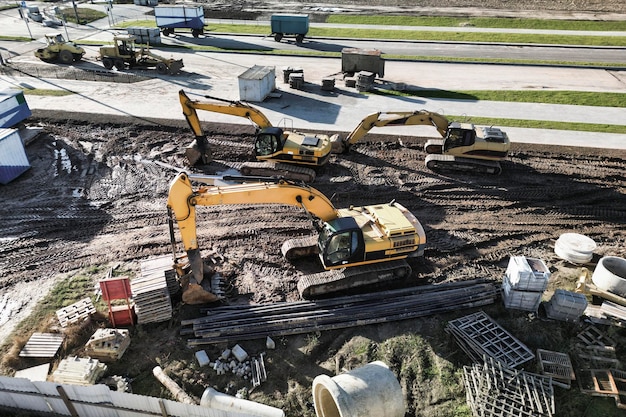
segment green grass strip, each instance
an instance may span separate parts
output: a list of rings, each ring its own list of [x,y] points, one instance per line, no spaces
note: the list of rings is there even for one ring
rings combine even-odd
[[[540,19],[472,17],[463,18],[447,17],[412,16],[395,16],[383,15],[361,16],[335,14],[328,16],[325,23],[349,24],[385,25],[390,26],[419,26],[442,27],[465,27],[488,28],[527,29],[588,31],[626,31],[623,21],[599,21]]]
[[[477,125],[485,125],[502,127],[504,131],[506,127],[531,128],[550,130],[581,131],[603,133],[626,134],[626,125],[614,125],[572,122],[536,120],[519,119],[497,118],[465,116],[445,116],[452,121],[465,121],[473,123]]]
[[[599,92],[567,91],[508,90],[479,90],[453,91],[433,89],[425,89],[423,90],[408,91],[376,90],[372,94],[418,97],[476,101],[478,100],[493,101],[558,104],[584,106],[615,107],[621,108],[626,107],[626,93]]]

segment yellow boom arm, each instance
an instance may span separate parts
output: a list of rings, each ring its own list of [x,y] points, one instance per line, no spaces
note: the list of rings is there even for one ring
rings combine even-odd
[[[247,118],[255,124],[260,129],[273,126],[267,118],[260,110],[241,102],[229,101],[224,100],[225,104],[214,102],[203,102],[190,99],[184,91],[180,89],[179,94],[179,99],[182,107],[183,113],[189,125],[196,137],[202,137],[203,133],[197,113],[196,109]]]
[[[440,114],[423,110],[411,112],[380,112],[371,114],[365,117],[355,129],[346,137],[342,140],[337,139],[333,140],[333,153],[339,153],[347,151],[349,147],[356,143],[374,127],[414,125],[430,125],[434,126],[443,138],[446,134],[449,123],[448,119]]]
[[[222,186],[202,187],[194,191],[189,176],[185,173],[179,173],[171,183],[167,203],[168,211],[173,219],[177,222],[183,245],[188,257],[195,280],[199,283],[203,280],[203,268],[197,240],[195,207],[198,205],[205,206],[239,204],[283,204],[301,207],[323,221],[327,222],[338,217],[338,211],[328,199],[316,189],[284,182],[272,183],[253,183]]]

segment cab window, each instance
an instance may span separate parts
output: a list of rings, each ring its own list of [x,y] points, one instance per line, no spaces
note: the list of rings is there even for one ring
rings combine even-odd
[[[257,139],[255,146],[256,154],[261,156],[273,154],[278,147],[277,139],[274,135],[266,134],[260,134]]]
[[[346,262],[350,259],[352,252],[352,248],[356,247],[356,243],[352,244],[356,237],[352,232],[343,232],[345,233],[340,233],[333,236],[327,246],[327,259],[334,265]]]

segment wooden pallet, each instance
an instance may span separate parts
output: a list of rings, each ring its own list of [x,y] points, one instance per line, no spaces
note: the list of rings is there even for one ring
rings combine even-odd
[[[96,359],[88,358],[79,358],[74,356],[70,356],[60,362],[58,368],[52,373],[52,381],[59,383],[79,385],[92,385],[103,376],[107,369],[107,366]]]
[[[615,369],[589,369],[579,371],[579,384],[581,392],[589,395],[596,396],[613,397],[618,408],[622,409],[626,409],[626,371]]]
[[[87,297],[75,303],[56,311],[56,314],[62,327],[65,327],[83,320],[96,312],[96,310],[91,299]]]
[[[87,343],[85,349],[85,353],[91,357],[104,361],[114,361],[121,358],[130,344],[130,340],[129,331],[124,329],[98,329],[92,336]]]
[[[172,309],[171,300],[166,277],[166,272],[171,270],[171,262],[170,258],[161,257],[146,261],[141,264],[141,276],[131,281],[131,289],[138,323],[142,323],[159,322],[169,320],[172,316]]]

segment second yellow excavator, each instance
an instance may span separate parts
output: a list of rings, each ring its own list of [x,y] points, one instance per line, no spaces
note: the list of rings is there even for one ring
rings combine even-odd
[[[186,150],[186,156],[189,163],[193,166],[200,161],[207,163],[211,161],[211,154],[206,137],[203,132],[196,110],[202,110],[248,118],[257,128],[254,146],[254,153],[257,163],[251,162],[243,164],[239,169],[244,176],[281,176],[289,179],[307,182],[312,182],[316,175],[315,168],[322,166],[327,162],[331,154],[331,145],[330,138],[326,135],[286,131],[279,127],[274,127],[264,114],[259,110],[245,103],[223,100],[211,97],[212,102],[194,100],[190,99],[184,91],[179,90],[179,99],[186,119],[195,136],[195,140]]]
[[[176,270],[181,277],[186,275],[187,281],[183,290],[183,300],[190,305],[218,300],[204,278],[204,263],[200,253],[196,228],[196,206],[256,204],[282,204],[300,207],[311,216],[319,235],[288,240],[282,246],[281,251],[287,259],[318,255],[324,272],[301,276],[297,287],[303,298],[312,298],[365,285],[409,277],[411,269],[405,258],[423,256],[426,243],[426,237],[422,225],[410,211],[396,202],[338,209],[321,193],[313,188],[284,181],[248,183],[218,186],[193,186],[191,181],[202,182],[204,176],[179,173],[171,183],[167,203]],[[176,240],[174,236],[174,220],[178,227],[187,260],[184,265],[177,261],[183,258],[176,255]]]

